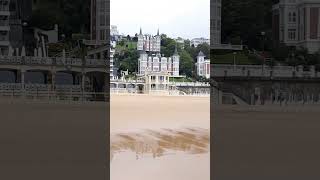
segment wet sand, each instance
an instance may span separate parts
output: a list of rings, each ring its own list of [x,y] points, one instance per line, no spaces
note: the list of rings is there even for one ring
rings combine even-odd
[[[319,165],[320,159],[319,153],[320,151],[320,105],[312,105],[302,106],[298,106],[279,107],[281,106],[257,107],[219,106],[212,106],[213,110],[213,122],[211,131],[215,134],[212,145],[215,152],[212,157],[212,163],[214,170],[212,173],[212,178],[221,180],[238,179],[254,180],[287,179],[293,180],[308,179],[320,179]]]
[[[178,180],[182,179],[187,180],[192,180],[197,179],[206,180],[210,180],[210,133],[209,129],[210,123],[210,102],[209,98],[199,97],[182,97],[136,96],[123,96],[111,95],[111,155],[111,180],[120,180],[124,179],[137,180],[147,180],[151,179],[156,180]]]
[[[20,179],[47,180],[66,180],[75,179],[79,180],[98,179],[105,179],[106,169],[105,165],[106,161],[106,150],[105,146],[107,139],[105,134],[107,113],[106,109],[107,105],[103,103],[76,104],[37,102],[26,102],[6,100],[1,99],[0,106],[0,179],[9,179],[16,180]]]

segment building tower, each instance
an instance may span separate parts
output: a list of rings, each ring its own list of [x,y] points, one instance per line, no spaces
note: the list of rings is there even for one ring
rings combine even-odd
[[[172,76],[179,76],[179,69],[180,57],[177,50],[177,45],[175,48],[175,51],[172,57]]]
[[[211,1],[211,17],[210,21],[211,27],[211,38],[210,36],[211,41],[210,44],[213,45],[220,45],[221,43],[221,7],[222,5],[221,1],[223,0],[213,0],[215,1]]]
[[[205,59],[205,56],[203,52],[201,50],[197,56],[197,64],[196,62],[197,75],[201,77],[210,78],[210,61],[209,59]]]
[[[154,36],[150,35],[143,35],[142,30],[140,27],[140,32],[138,36],[137,50],[139,51],[143,51],[143,50],[150,53],[160,53],[161,37],[158,29],[157,35]]]
[[[138,37],[137,50],[139,51],[143,51],[145,49],[144,46],[144,37],[142,33],[142,29],[140,27],[140,33],[139,31]]]
[[[200,51],[197,56],[197,75],[199,76],[203,76],[204,74],[204,67],[203,65],[205,60],[205,56],[202,51]]]

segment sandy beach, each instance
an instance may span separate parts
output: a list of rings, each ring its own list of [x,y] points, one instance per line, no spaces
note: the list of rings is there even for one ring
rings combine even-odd
[[[212,106],[213,110],[213,122],[211,131],[215,134],[212,145],[215,152],[212,157],[212,164],[214,168],[212,175],[213,179],[225,180],[234,179],[259,180],[282,179],[298,180],[301,179],[320,179],[320,174],[318,169],[320,160],[319,151],[320,153],[320,117],[320,105],[294,105],[285,107],[275,106],[220,106]]]
[[[147,180],[151,179],[156,180],[178,180],[180,179],[189,180],[199,179],[204,180],[210,180],[210,128],[210,99],[202,97],[177,97],[155,96],[147,96],[111,95],[111,150],[111,180],[119,180],[131,178],[129,180]]]
[[[75,179],[79,180],[98,179],[105,179],[106,171],[105,167],[106,159],[106,149],[105,145],[107,141],[105,133],[106,128],[107,104],[103,103],[77,104],[60,103],[36,102],[30,101],[26,102],[6,100],[0,99],[0,170],[0,179],[10,179],[14,180],[18,179],[49,180],[66,180]]]

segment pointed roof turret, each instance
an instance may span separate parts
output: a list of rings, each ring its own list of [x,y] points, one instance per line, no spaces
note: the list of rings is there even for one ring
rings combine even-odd
[[[142,35],[142,28],[140,26],[140,33],[138,34]]]
[[[205,56],[203,52],[201,50],[198,55],[199,56],[203,56],[204,57]]]
[[[158,27],[157,36],[160,36],[159,29]]]

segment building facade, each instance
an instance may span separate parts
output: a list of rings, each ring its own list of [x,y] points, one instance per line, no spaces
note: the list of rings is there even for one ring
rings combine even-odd
[[[211,0],[211,5],[210,3],[211,9],[211,17],[210,21],[211,31],[210,30],[211,34],[210,36],[211,43],[212,45],[217,44],[217,45],[221,44],[221,6],[222,8],[221,1],[223,0]]]
[[[161,41],[161,37],[159,33],[159,29],[156,36],[148,35],[146,35],[142,34],[142,29],[140,29],[140,32],[138,36],[137,50],[140,51],[151,52],[156,53],[160,53]]]
[[[23,45],[23,25],[28,23],[27,22],[30,20],[32,11],[32,1],[30,0],[18,1],[20,0],[4,0],[0,1],[0,55],[9,55],[12,51],[11,49],[21,48]]]
[[[283,43],[289,46],[302,47],[307,48],[311,54],[320,50],[320,0],[280,0],[280,2],[273,6],[273,38],[276,43]]]
[[[98,45],[107,44],[108,42],[110,32],[109,21],[109,11],[110,13],[109,4],[110,0],[91,0],[91,39],[90,44],[93,45]]]
[[[197,57],[196,70],[197,68],[197,74],[199,77],[203,77],[209,79],[210,77],[210,59],[205,59],[205,55],[200,51]]]
[[[150,55],[144,51],[140,53],[140,57],[138,61],[138,67],[139,75],[144,75],[148,72],[153,73],[161,73],[159,72],[165,73],[169,73],[171,76],[178,77],[180,69],[179,70],[180,58],[176,48],[174,55],[170,57],[161,57],[160,53],[153,55],[155,54]]]
[[[190,44],[192,47],[192,44],[195,48],[196,47],[201,44],[205,43],[210,44],[210,40],[202,37],[200,38],[196,38],[192,39]]]
[[[169,94],[170,84],[170,76],[172,76],[168,73],[162,72],[153,72],[151,73],[149,72],[145,74],[145,83],[144,92],[147,94],[155,94],[162,95]]]

